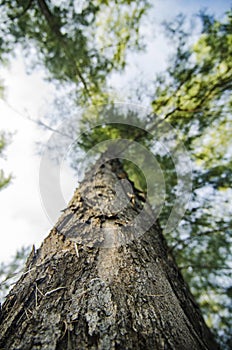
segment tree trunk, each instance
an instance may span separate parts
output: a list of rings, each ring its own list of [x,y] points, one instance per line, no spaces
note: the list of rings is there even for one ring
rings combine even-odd
[[[133,186],[129,186],[119,160],[111,160],[100,166],[96,166],[86,174],[85,178],[75,193],[69,205],[38,251],[33,250],[26,264],[25,272],[9,294],[1,310],[0,323],[0,349],[50,349],[150,349],[154,350],[171,349],[189,350],[208,349],[219,349],[205,323],[198,308],[174,261],[168,252],[167,246],[158,223],[151,220],[152,211],[141,194]],[[118,199],[114,200],[115,190],[115,183]],[[137,219],[143,209],[143,219]]]

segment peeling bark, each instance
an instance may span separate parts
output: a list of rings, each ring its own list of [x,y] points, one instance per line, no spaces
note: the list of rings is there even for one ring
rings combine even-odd
[[[167,246],[158,223],[149,222],[152,216],[152,210],[132,184],[128,188],[128,182],[120,181],[126,178],[119,160],[113,160],[89,171],[64,212],[38,251],[32,251],[25,268],[25,272],[9,294],[3,306],[0,318],[0,349],[41,349],[46,350],[77,349],[147,349],[158,350],[167,349],[194,350],[205,349],[214,350],[218,347],[204,321],[198,308],[173,259],[168,252]],[[143,220],[135,220],[143,208],[144,213]],[[147,226],[151,226],[145,234],[140,234]],[[119,198],[115,202],[115,190]],[[129,222],[134,222],[130,228]]]

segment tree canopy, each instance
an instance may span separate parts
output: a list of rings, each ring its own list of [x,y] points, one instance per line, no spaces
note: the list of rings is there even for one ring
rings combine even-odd
[[[64,82],[74,84],[79,103],[92,98],[97,94],[103,93],[103,89],[107,76],[114,70],[122,70],[125,65],[127,49],[141,49],[139,30],[139,24],[143,15],[149,7],[149,1],[128,0],[112,1],[105,0],[85,1],[48,1],[42,0],[14,1],[2,0],[0,10],[2,20],[0,28],[0,56],[4,59],[20,44],[25,52],[31,59],[30,65],[44,64],[48,71],[50,78],[55,80],[60,84]]]
[[[17,43],[29,57],[30,68],[41,63],[46,67],[49,76],[55,83],[72,85],[75,92],[73,97],[76,104],[83,105],[86,101],[93,103],[94,108],[85,109],[80,127],[90,127],[98,122],[99,126],[84,132],[77,146],[87,150],[92,148],[95,144],[108,139],[126,138],[140,142],[154,152],[164,173],[166,188],[166,203],[159,218],[164,228],[179,189],[176,169],[170,154],[163,154],[159,149],[153,150],[153,142],[157,134],[151,134],[165,121],[178,130],[179,140],[172,139],[172,147],[177,147],[179,141],[183,142],[192,160],[192,178],[193,184],[192,199],[186,214],[176,229],[166,233],[167,242],[202,309],[209,326],[212,327],[224,348],[230,348],[232,340],[230,333],[232,304],[231,303],[231,270],[232,266],[231,255],[231,192],[232,167],[231,158],[231,143],[232,101],[231,97],[232,77],[232,11],[228,11],[224,19],[220,21],[204,12],[200,12],[201,31],[194,43],[190,32],[186,28],[186,20],[181,14],[170,23],[165,23],[165,31],[176,51],[170,58],[168,68],[165,72],[156,76],[151,101],[151,113],[141,120],[131,112],[128,116],[120,116],[121,123],[117,123],[119,110],[111,105],[104,109],[99,103],[113,100],[106,94],[110,72],[121,71],[125,68],[127,50],[139,50],[143,47],[140,36],[141,19],[149,8],[149,2],[134,0],[81,2],[81,6],[75,1],[6,1],[2,0],[0,9],[2,21],[0,28],[0,53],[2,62],[7,61],[14,51]],[[133,166],[125,162],[125,168],[140,190],[146,190],[146,182],[140,171],[135,174]],[[111,118],[106,126],[104,113],[108,107]],[[147,126],[147,132],[139,128],[140,123]],[[160,133],[160,140],[165,144],[165,136]],[[127,124],[132,124],[137,126],[128,128]]]

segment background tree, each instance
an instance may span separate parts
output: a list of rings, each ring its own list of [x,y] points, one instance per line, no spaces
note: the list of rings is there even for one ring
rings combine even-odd
[[[220,331],[223,347],[231,345],[231,301],[230,291],[231,287],[231,208],[229,204],[231,200],[231,143],[230,138],[231,130],[231,95],[232,79],[231,48],[232,32],[231,11],[227,12],[224,22],[220,22],[211,16],[201,12],[202,30],[200,38],[194,45],[189,44],[190,34],[186,30],[186,23],[183,16],[179,16],[174,22],[165,25],[168,35],[176,40],[176,55],[171,58],[171,63],[166,73],[157,77],[155,95],[152,105],[155,113],[162,116],[180,131],[183,140],[191,155],[193,162],[193,178],[194,184],[193,199],[187,215],[175,232],[167,237],[178,262],[186,279],[192,287],[194,293],[207,316],[208,324]],[[170,189],[168,203],[172,203],[172,197],[175,192]],[[164,157],[159,161],[164,162],[164,168],[168,168],[168,160]],[[168,172],[167,176],[172,178],[166,182],[172,184],[173,173]],[[165,223],[167,213],[162,218]]]

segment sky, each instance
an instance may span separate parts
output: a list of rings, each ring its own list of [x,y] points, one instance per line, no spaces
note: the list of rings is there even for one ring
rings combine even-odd
[[[23,58],[19,55],[12,62],[9,68],[0,68],[0,78],[4,80],[5,89],[5,99],[0,101],[0,130],[8,131],[13,133],[11,142],[5,152],[5,159],[0,161],[0,168],[4,169],[6,173],[12,173],[13,179],[10,185],[0,192],[1,234],[0,261],[8,261],[20,247],[35,244],[37,248],[47,235],[54,224],[48,216],[41,200],[41,195],[39,185],[39,169],[41,160],[40,147],[37,143],[46,144],[52,133],[43,130],[28,118],[37,119],[43,117],[50,105],[54,94],[54,87],[46,82],[44,71],[37,71],[27,75]],[[197,12],[202,8],[207,7],[212,12],[220,15],[231,6],[231,1],[213,1],[155,0],[152,25],[144,26],[148,41],[147,50],[138,57],[130,57],[129,67],[126,72],[127,81],[132,81],[137,66],[142,73],[144,78],[150,80],[151,75],[158,71],[165,69],[166,63],[165,59],[170,52],[170,46],[164,37],[160,25],[161,21],[170,19],[180,12],[190,15]],[[71,197],[76,185],[76,180],[72,173],[64,166],[61,173],[61,186],[66,204]],[[113,76],[112,81],[115,87],[121,89],[123,77]],[[54,216],[61,214],[58,209]]]

